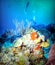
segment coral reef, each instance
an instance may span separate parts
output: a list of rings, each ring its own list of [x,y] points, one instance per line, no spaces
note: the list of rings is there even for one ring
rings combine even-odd
[[[55,44],[54,44],[53,44],[55,42],[55,32],[52,31],[52,33],[50,29],[54,28],[53,30],[55,30],[55,29],[53,25],[52,26],[48,25],[47,27],[43,26],[39,26],[41,25],[35,27],[34,25],[31,29],[29,25],[26,29],[22,26],[24,28],[21,28],[21,30],[17,32],[16,30],[16,33],[10,32],[11,31],[4,33],[4,34],[0,36],[0,65],[46,65],[44,64],[48,65],[52,65],[50,64],[54,65],[55,59],[55,49],[54,51],[55,47]],[[21,25],[16,23],[17,25],[17,27],[15,27],[19,30],[19,26],[18,25]],[[52,47],[52,43],[53,45]],[[50,49],[50,53],[49,51]]]

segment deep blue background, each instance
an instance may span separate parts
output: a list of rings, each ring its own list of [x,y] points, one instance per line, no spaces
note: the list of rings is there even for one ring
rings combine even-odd
[[[53,0],[0,0],[0,7],[1,5],[0,10],[0,36],[2,34],[7,30],[15,29],[15,26],[13,22],[14,20],[16,24],[16,21],[17,19],[19,23],[20,22],[23,20],[24,22],[25,23],[28,19],[28,23],[30,20],[33,24],[34,22],[34,21],[38,24],[42,24],[47,25],[51,23],[54,23],[54,3],[55,1]],[[21,26],[21,25],[20,24],[20,26]],[[16,19],[16,20],[15,20],[15,19]]]

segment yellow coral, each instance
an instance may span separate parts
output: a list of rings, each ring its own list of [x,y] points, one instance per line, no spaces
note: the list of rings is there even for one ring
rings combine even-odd
[[[47,42],[42,42],[41,45],[43,47],[48,47],[49,45],[49,43]]]

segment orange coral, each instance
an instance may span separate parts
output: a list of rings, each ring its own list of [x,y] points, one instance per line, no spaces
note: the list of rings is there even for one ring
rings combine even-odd
[[[35,40],[38,36],[37,32],[32,32],[31,35],[31,40]]]
[[[35,50],[39,50],[41,47],[42,46],[38,45],[35,47]]]

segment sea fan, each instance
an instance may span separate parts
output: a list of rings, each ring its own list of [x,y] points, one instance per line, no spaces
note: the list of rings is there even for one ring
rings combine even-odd
[[[30,25],[31,27],[31,22],[25,22],[22,20],[20,23],[19,21],[15,19],[14,21],[13,19],[13,23],[15,26],[15,30],[14,30],[16,35],[19,34],[21,34],[23,36],[28,29],[29,31]],[[26,23],[26,25],[24,24]]]

